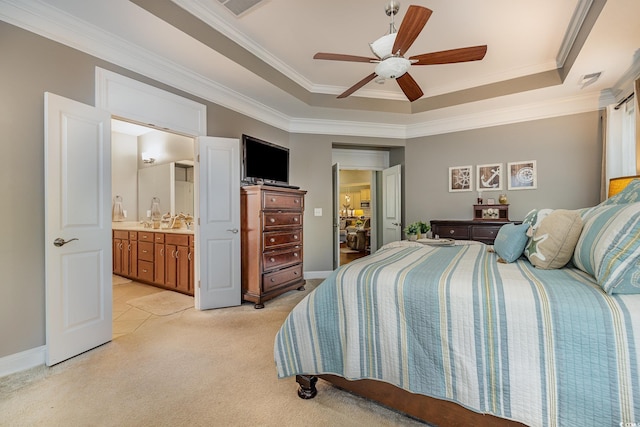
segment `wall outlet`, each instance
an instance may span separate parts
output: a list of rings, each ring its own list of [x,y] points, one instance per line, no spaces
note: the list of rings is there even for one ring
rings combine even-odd
[[[321,215],[322,217],[322,208],[314,208],[314,216],[320,217]]]

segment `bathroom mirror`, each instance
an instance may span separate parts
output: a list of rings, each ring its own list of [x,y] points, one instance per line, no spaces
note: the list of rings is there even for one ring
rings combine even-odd
[[[193,161],[183,160],[184,161],[173,162],[146,167],[138,170],[138,211],[141,217],[146,218],[150,217],[151,204],[154,197],[159,199],[161,214],[169,213],[173,215],[181,213],[194,215]]]

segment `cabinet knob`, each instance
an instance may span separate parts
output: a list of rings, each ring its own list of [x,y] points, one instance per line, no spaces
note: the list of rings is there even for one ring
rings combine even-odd
[[[454,230],[450,230],[449,232],[452,236],[455,232]]]
[[[295,270],[294,275],[298,275],[298,272],[296,271]]]
[[[143,249],[142,251],[143,253],[147,253],[148,251]]]
[[[268,220],[272,223],[275,223],[275,218],[270,218],[270,220]]]
[[[294,204],[298,204],[301,202],[297,199],[294,199]]]
[[[297,240],[298,239],[298,235],[294,235],[293,238]]]
[[[275,263],[275,259],[272,257],[268,260],[273,263],[274,261]]]
[[[293,256],[297,258],[298,256],[299,258],[299,254],[298,253],[294,253]]]
[[[298,222],[298,217],[294,217],[293,221],[296,222]]]
[[[273,243],[275,242],[275,238],[271,237],[273,238],[270,238],[270,242]]]
[[[275,279],[273,278],[270,279],[271,282],[275,282]]]
[[[275,202],[276,200],[275,196],[274,198],[273,196],[271,199],[271,202]]]

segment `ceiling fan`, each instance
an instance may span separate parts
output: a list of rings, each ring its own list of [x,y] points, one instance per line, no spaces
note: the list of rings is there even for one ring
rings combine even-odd
[[[347,97],[374,79],[395,79],[408,99],[412,102],[424,95],[420,87],[407,71],[413,65],[424,65],[445,64],[474,61],[483,59],[487,50],[487,45],[482,45],[435,52],[412,56],[407,59],[403,56],[421,32],[431,15],[433,10],[420,6],[410,5],[399,29],[395,29],[393,19],[399,9],[399,2],[391,0],[385,8],[386,15],[391,16],[390,33],[369,44],[371,49],[376,58],[320,52],[314,55],[314,59],[360,62],[377,63],[375,71],[342,93],[336,98],[343,98]]]

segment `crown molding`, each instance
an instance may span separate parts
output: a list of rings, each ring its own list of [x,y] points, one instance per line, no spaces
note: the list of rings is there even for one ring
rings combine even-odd
[[[557,67],[561,69],[564,65],[571,50],[575,42],[581,28],[587,16],[593,2],[593,0],[579,0],[578,4],[575,9],[558,53],[556,60]]]
[[[3,0],[0,4],[0,19],[27,30],[168,85],[180,90],[288,132],[299,133],[353,136],[379,138],[404,139],[485,127],[577,113],[597,109],[598,103],[593,104],[594,95],[580,96],[573,99],[555,100],[519,107],[510,107],[484,112],[480,106],[478,113],[457,114],[453,110],[451,116],[445,119],[430,120],[415,124],[391,124],[387,123],[291,117],[173,62],[130,43],[126,40],[93,26],[40,1],[22,2],[18,0]],[[411,116],[416,121],[421,120],[421,114]]]

